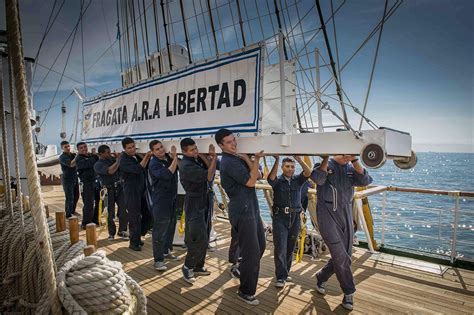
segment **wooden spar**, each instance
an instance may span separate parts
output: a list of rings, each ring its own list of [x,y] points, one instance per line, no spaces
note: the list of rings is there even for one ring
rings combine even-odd
[[[189,65],[190,64],[192,63],[191,50],[190,52],[189,39],[188,30],[185,16],[184,11],[183,0],[180,0],[179,3],[180,3],[180,7],[182,18],[185,36],[185,41],[188,52]]]
[[[212,13],[211,9],[210,0],[207,0],[207,3],[209,15],[211,28],[213,36],[215,48],[216,54],[217,57],[219,54],[219,50],[218,50],[216,34],[215,29]]]
[[[164,0],[161,0],[160,3],[162,12],[164,29],[165,33],[166,44],[168,56],[169,66],[169,71],[173,70],[172,59],[171,55],[169,38],[168,34],[166,18],[164,6]]]
[[[403,187],[389,186],[387,189],[388,191],[399,192],[420,193],[425,194],[444,195],[448,195],[452,196],[454,195],[458,195],[461,197],[474,197],[474,192],[460,191],[435,190],[431,189],[427,189],[413,188]]]

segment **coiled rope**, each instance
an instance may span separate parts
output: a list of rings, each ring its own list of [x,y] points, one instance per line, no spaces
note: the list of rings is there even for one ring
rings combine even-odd
[[[138,314],[146,314],[146,298],[143,291],[135,281],[123,271],[121,263],[107,259],[104,251],[98,251],[89,256],[81,255],[70,261],[65,263],[58,273],[57,279],[58,283],[58,292],[60,300],[67,312],[71,314],[87,314],[94,313],[115,314],[119,313]]]

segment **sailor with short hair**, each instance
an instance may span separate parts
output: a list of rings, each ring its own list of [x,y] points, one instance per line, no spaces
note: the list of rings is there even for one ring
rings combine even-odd
[[[372,179],[354,155],[336,155],[331,159],[324,157],[322,163],[315,166],[310,178],[317,184],[317,219],[320,233],[331,254],[331,258],[322,269],[316,273],[316,290],[321,294],[326,294],[326,284],[329,278],[335,273],[344,294],[342,306],[349,310],[353,310],[353,296],[356,290],[351,267],[351,260],[353,240],[353,232],[352,203],[354,192],[354,186],[366,186],[372,183]]]
[[[143,201],[145,189],[145,169],[149,160],[152,156],[152,152],[148,151],[140,162],[135,152],[137,151],[134,140],[131,138],[127,137],[122,140],[122,146],[124,150],[119,161],[119,167],[123,184],[123,190],[125,198],[125,204],[128,212],[129,232],[130,243],[129,248],[135,251],[141,251],[142,249],[143,243],[141,239],[142,229],[142,215]]]
[[[153,154],[148,167],[148,182],[149,186],[148,190],[153,216],[153,223],[152,238],[153,244],[154,266],[156,270],[162,271],[168,270],[163,259],[177,260],[179,258],[172,254],[172,247],[176,224],[176,206],[178,183],[178,159],[175,145],[171,147],[170,154],[167,154],[163,144],[157,140],[153,140],[148,144]]]
[[[196,281],[195,276],[200,276],[209,275],[210,273],[204,266],[207,249],[209,243],[207,217],[209,208],[212,203],[211,194],[208,183],[212,181],[215,174],[217,159],[214,146],[209,144],[209,161],[207,156],[200,154],[194,141],[190,138],[184,138],[180,144],[182,150],[183,156],[179,166],[180,172],[180,180],[183,187],[186,192],[184,208],[185,214],[185,243],[187,247],[187,252],[184,264],[181,268],[185,282],[192,283]]]
[[[79,186],[77,173],[76,168],[76,159],[77,155],[75,153],[71,153],[70,145],[68,141],[62,141],[60,144],[63,152],[59,157],[60,166],[62,170],[61,181],[65,195],[65,207],[66,217],[68,218],[77,213],[75,211],[79,196]]]
[[[88,145],[84,142],[80,142],[76,144],[78,155],[75,159],[76,161],[76,169],[80,180],[82,184],[82,198],[84,206],[83,207],[83,216],[81,226],[84,230],[87,224],[94,222],[94,205],[95,185],[96,175],[94,171],[94,164],[98,159],[95,154],[95,150],[93,148],[92,153],[88,153]]]
[[[238,155],[237,150],[237,143],[234,136],[230,130],[225,129],[221,129],[215,133],[215,140],[223,152],[220,167],[221,181],[222,185],[230,200],[229,205],[229,219],[232,225],[232,229],[238,237],[238,247],[240,252],[241,260],[239,267],[240,275],[240,285],[238,293],[238,297],[249,305],[258,305],[259,303],[255,296],[260,266],[260,260],[265,250],[265,236],[263,224],[260,215],[258,201],[255,189],[255,184],[260,175],[259,168],[259,160],[263,155],[263,150],[257,153],[253,162],[245,155]]]
[[[120,154],[115,154],[116,158],[112,156],[109,146],[105,145],[98,146],[98,150],[99,159],[94,165],[94,170],[98,176],[101,187],[107,189],[107,226],[109,235],[108,240],[114,240],[116,234],[124,239],[128,239],[127,228],[127,211],[126,211],[122,184],[120,178],[119,164],[120,160]],[[115,215],[115,207],[117,204],[117,215],[119,222],[118,232],[114,221]]]
[[[293,255],[296,245],[301,224],[301,212],[302,208],[301,199],[301,189],[311,174],[311,170],[299,156],[294,156],[294,160],[287,157],[283,159],[281,167],[283,174],[277,177],[277,171],[279,164],[279,156],[275,154],[275,161],[267,180],[273,191],[272,222],[272,229],[274,249],[274,257],[276,281],[275,286],[279,288],[283,288],[286,282],[291,280],[288,274],[291,267]],[[303,171],[295,176],[295,160],[301,165]]]

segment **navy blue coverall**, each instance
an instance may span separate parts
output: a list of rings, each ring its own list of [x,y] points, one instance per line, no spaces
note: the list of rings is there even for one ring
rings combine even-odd
[[[185,243],[187,247],[187,253],[184,265],[190,269],[199,269],[203,268],[209,240],[208,234],[207,213],[210,206],[210,192],[208,186],[208,182],[207,178],[208,172],[207,168],[203,161],[190,157],[184,156],[180,164],[180,181],[186,193],[184,207],[185,215]]]
[[[94,220],[94,211],[95,185],[96,175],[94,171],[94,165],[98,158],[97,156],[91,154],[83,155],[79,154],[76,160],[76,167],[78,176],[82,183],[82,198],[84,206],[83,209],[83,217],[81,225],[83,229],[88,223],[92,223]]]
[[[72,153],[66,154],[67,153],[62,153],[59,158],[60,163],[62,171],[61,181],[65,195],[65,207],[66,217],[70,217],[74,214],[78,200],[79,196],[79,188],[77,172],[75,166],[73,167],[70,166],[71,161],[75,158],[76,154]]]
[[[128,214],[130,245],[136,246],[140,246],[141,236],[143,233],[142,211],[145,188],[145,168],[142,167],[136,156],[131,156],[123,152],[119,161],[119,165],[123,186],[123,191],[125,198],[125,203]]]
[[[328,163],[328,171],[325,172],[319,169],[320,165],[316,164],[310,178],[317,184],[317,220],[320,233],[330,252],[331,258],[321,270],[316,274],[318,283],[325,282],[335,273],[342,290],[346,295],[353,294],[356,290],[351,268],[351,260],[353,240],[353,229],[352,202],[354,191],[354,186],[368,186],[372,181],[372,179],[364,169],[364,174],[357,173],[351,163],[341,165],[331,158]]]
[[[153,253],[155,262],[164,261],[164,254],[171,252],[176,225],[176,206],[178,178],[178,169],[173,174],[169,169],[172,162],[172,158],[167,155],[165,160],[160,159],[155,156],[152,157],[148,166],[149,184],[151,180],[151,188],[149,191],[151,195],[153,220],[153,230],[152,234],[153,246]]]
[[[127,231],[127,215],[124,198],[123,190],[120,178],[120,172],[118,171],[111,175],[108,172],[109,167],[117,161],[113,158],[110,159],[99,159],[94,166],[94,170],[99,177],[101,186],[107,188],[107,212],[108,210],[107,224],[109,236],[116,236],[116,226],[114,221],[115,215],[115,205],[117,205],[117,214],[119,221],[118,233]]]
[[[250,178],[250,171],[246,163],[240,157],[223,152],[220,167],[221,182],[230,200],[229,205],[229,219],[231,223],[232,229],[238,238],[238,247],[240,252],[241,260],[239,268],[240,274],[240,284],[239,291],[246,295],[254,295],[256,291],[260,265],[260,260],[265,250],[265,236],[263,224],[260,215],[258,201],[255,188],[245,186]]]
[[[293,253],[295,249],[301,224],[300,214],[302,209],[301,200],[301,189],[307,179],[302,172],[289,178],[282,175],[273,180],[267,179],[268,183],[272,186],[273,192],[273,214],[272,219],[273,235],[274,253],[275,271],[276,279],[286,281],[289,272],[291,268]]]

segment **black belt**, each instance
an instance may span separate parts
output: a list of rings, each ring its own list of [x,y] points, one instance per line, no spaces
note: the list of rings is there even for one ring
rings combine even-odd
[[[275,205],[272,209],[274,214],[281,212],[288,214],[293,212],[297,212],[301,211],[301,208],[282,207],[277,207]]]

